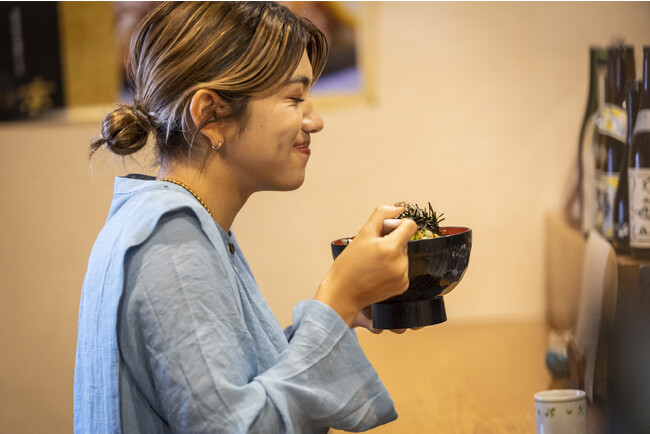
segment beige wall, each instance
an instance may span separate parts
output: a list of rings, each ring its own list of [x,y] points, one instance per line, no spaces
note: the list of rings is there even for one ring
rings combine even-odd
[[[305,186],[292,193],[263,193],[253,196],[235,223],[235,231],[269,303],[283,325],[291,322],[291,308],[298,300],[311,297],[330,264],[329,242],[338,237],[354,234],[377,204],[406,200],[424,204],[428,201],[447,217],[447,224],[471,226],[475,244],[465,280],[446,298],[449,322],[538,317],[544,314],[544,215],[560,208],[561,198],[576,150],[576,142],[587,91],[588,45],[608,42],[617,35],[636,46],[639,71],[641,44],[650,42],[650,5],[646,3],[377,3],[373,71],[377,84],[373,103],[322,109],[326,129],[313,138],[313,153]],[[100,118],[88,123],[17,123],[0,125],[0,148],[2,199],[0,214],[0,433],[66,433],[72,430],[72,385],[78,301],[88,255],[108,210],[113,175],[131,170],[102,157],[87,165],[87,144],[100,128]]]

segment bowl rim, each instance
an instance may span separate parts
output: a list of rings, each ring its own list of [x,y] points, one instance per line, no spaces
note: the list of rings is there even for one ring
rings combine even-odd
[[[451,229],[455,231],[453,233],[441,235],[440,237],[419,239],[420,240],[409,240],[408,243],[416,243],[424,241],[429,241],[438,239],[443,239],[465,234],[472,231],[472,229],[468,227],[464,226],[442,226],[440,230],[447,230]],[[356,236],[350,236],[348,237],[343,237],[335,240],[330,243],[333,245],[344,246],[348,245],[343,243],[344,240],[353,240]]]

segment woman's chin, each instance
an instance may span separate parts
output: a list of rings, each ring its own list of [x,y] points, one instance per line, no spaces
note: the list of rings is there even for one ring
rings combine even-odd
[[[286,176],[274,182],[269,182],[255,190],[257,191],[292,191],[297,189],[303,185],[305,178],[304,172],[301,176],[297,174],[292,177]]]
[[[282,188],[278,189],[278,191],[292,191],[296,190],[302,186],[304,182],[305,178],[304,176],[298,180],[296,180],[293,182],[285,184]]]

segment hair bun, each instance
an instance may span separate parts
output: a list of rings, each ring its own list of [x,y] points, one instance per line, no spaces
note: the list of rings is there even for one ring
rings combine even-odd
[[[152,127],[151,121],[144,111],[136,104],[132,105],[121,105],[112,112],[106,115],[102,124],[101,138],[96,140],[91,143],[91,151],[94,152],[103,145],[112,152],[119,155],[128,155],[137,152],[145,146]]]

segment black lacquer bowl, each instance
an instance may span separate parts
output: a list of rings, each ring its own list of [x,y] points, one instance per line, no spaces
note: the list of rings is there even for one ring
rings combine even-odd
[[[400,329],[426,326],[441,323],[447,320],[443,296],[452,291],[461,280],[468,266],[472,242],[472,230],[465,227],[442,227],[440,237],[413,241],[408,241],[409,277],[409,288],[403,293],[373,305],[373,327],[377,329]],[[351,238],[341,238],[330,243],[334,259],[344,250]]]

